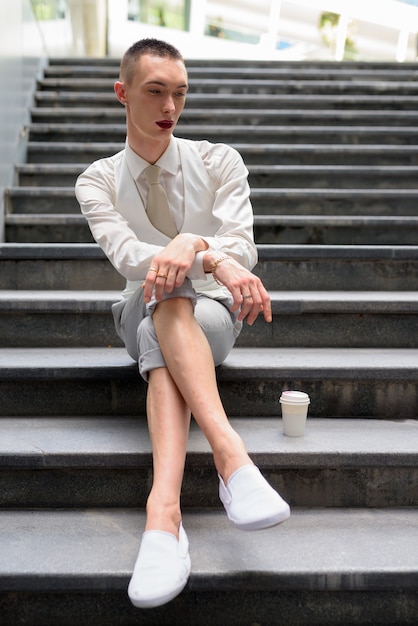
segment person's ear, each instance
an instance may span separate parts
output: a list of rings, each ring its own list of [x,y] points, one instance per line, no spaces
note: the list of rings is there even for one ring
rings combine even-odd
[[[118,100],[121,104],[125,105],[127,101],[126,94],[125,83],[121,81],[116,81],[114,85],[114,89],[116,96]]]

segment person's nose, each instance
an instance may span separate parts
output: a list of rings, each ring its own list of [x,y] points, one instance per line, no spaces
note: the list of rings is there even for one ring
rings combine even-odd
[[[175,105],[172,96],[167,96],[167,97],[164,102],[163,107],[163,112],[167,114],[167,113],[171,113],[175,111]]]

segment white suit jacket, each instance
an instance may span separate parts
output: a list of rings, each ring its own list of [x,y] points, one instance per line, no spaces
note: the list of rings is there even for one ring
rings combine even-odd
[[[225,144],[215,144],[205,141],[193,141],[172,137],[178,146],[184,182],[184,222],[180,232],[197,234],[206,240],[210,248],[228,253],[248,269],[252,269],[257,261],[257,252],[253,237],[253,214],[249,197],[248,172],[238,152]],[[153,258],[169,242],[169,238],[153,226],[147,216],[144,205],[126,162],[125,149],[113,156],[94,162],[78,179],[76,185],[76,195],[94,237],[114,266],[127,280],[126,296],[134,291],[142,283]],[[196,291],[215,297],[224,297],[226,288],[218,285],[210,275],[202,275],[200,279],[190,276]]]

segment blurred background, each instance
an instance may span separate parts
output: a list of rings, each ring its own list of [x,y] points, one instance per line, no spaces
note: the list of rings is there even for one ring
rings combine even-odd
[[[383,61],[415,63],[417,58],[418,0],[12,0],[0,0],[0,77],[3,89],[0,101],[0,242],[2,238],[4,204],[2,189],[13,180],[14,163],[23,161],[29,124],[29,114],[36,82],[51,57],[119,57],[135,40],[150,36],[165,39],[178,47],[186,59],[258,59],[296,61],[324,60],[335,61]]]
[[[342,59],[411,61],[417,58],[418,0],[158,0],[16,0],[12,3],[2,0],[1,26],[22,39],[29,48],[40,32],[48,56],[118,56],[135,40],[150,35],[168,39],[179,46],[186,57],[233,58]]]

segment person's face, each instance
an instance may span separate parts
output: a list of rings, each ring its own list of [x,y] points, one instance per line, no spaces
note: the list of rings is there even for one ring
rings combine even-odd
[[[118,99],[126,106],[128,135],[129,140],[155,142],[167,145],[177,122],[183,110],[188,86],[186,69],[182,61],[147,54],[140,57],[136,64],[136,69],[131,85],[119,81],[115,85],[115,91]]]

